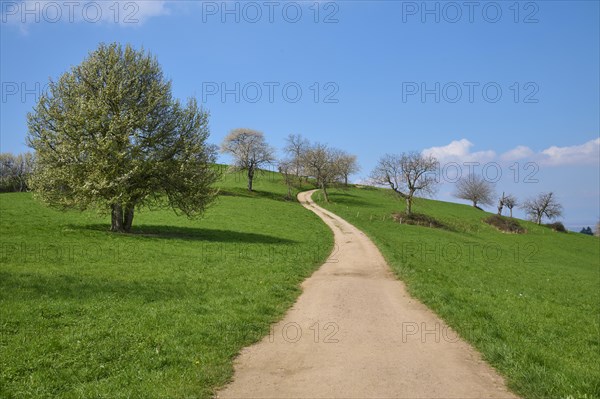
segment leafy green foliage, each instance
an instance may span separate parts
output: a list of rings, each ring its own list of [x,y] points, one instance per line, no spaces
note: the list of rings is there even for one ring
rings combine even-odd
[[[34,157],[32,153],[28,152],[15,155],[11,153],[0,153],[0,192],[22,192],[28,190],[28,182],[34,163]]]
[[[185,106],[172,98],[170,82],[165,79],[158,63],[150,54],[115,44],[107,45],[102,44],[84,61],[49,85],[48,94],[42,95],[34,111],[28,116],[29,130],[28,143],[36,152],[36,163],[30,186],[45,203],[56,207],[86,209],[94,207],[104,211],[113,210],[113,230],[128,230],[131,220],[121,220],[126,214],[133,218],[133,209],[146,205],[170,206],[191,217],[199,215],[214,198],[216,191],[212,186],[219,176],[210,165],[214,160],[214,153],[205,141],[209,136],[208,113],[199,108],[195,99],[190,99]]]

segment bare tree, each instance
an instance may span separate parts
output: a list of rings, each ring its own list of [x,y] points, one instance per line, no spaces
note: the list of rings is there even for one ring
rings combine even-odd
[[[389,185],[392,190],[406,200],[406,214],[412,213],[412,205],[415,193],[420,192],[427,195],[433,194],[437,181],[432,174],[436,169],[438,164],[436,159],[432,156],[427,156],[414,152],[397,155],[387,154],[380,159],[376,167],[371,174],[371,178],[374,183],[381,185]]]
[[[360,168],[358,164],[356,155],[346,154],[348,153],[342,152],[341,153],[338,160],[339,164],[340,172],[343,178],[345,186],[348,186],[349,175],[350,176],[360,171]]]
[[[261,166],[275,162],[274,149],[266,143],[263,133],[255,130],[244,128],[239,128],[231,131],[225,138],[221,146],[222,152],[231,154],[234,158],[234,167],[239,170],[247,171],[248,184],[247,187],[249,191],[253,191],[253,181],[255,173]]]
[[[505,205],[504,199],[505,197],[505,193],[503,192],[501,197],[500,197],[498,201],[498,205],[497,209],[498,209],[497,215],[500,216],[502,215],[502,211]]]
[[[341,178],[341,174],[339,164],[340,151],[330,148],[323,144],[316,143],[306,150],[302,158],[302,164],[304,169],[308,175],[315,178],[317,185],[322,190],[326,202],[329,202],[328,194],[327,190],[333,183],[338,182]]]
[[[287,144],[284,148],[285,153],[290,157],[291,166],[293,167],[296,176],[300,178],[302,171],[302,163],[305,152],[309,149],[310,145],[309,141],[298,134],[290,134],[286,139]]]
[[[515,196],[511,194],[507,195],[503,197],[503,202],[505,206],[509,209],[511,219],[513,216],[513,208],[518,205],[518,202]]]
[[[482,177],[474,174],[470,174],[466,178],[462,178],[457,182],[454,196],[460,199],[472,201],[473,208],[481,209],[478,205],[486,205],[491,206],[494,201],[494,189],[493,185]]]
[[[556,218],[562,216],[562,206],[556,199],[553,193],[549,192],[550,193],[540,193],[537,197],[526,200],[521,207],[531,219],[539,225],[544,217],[546,217],[551,220]]]
[[[294,173],[296,169],[295,168],[295,163],[290,160],[281,160],[278,165],[278,169],[283,178],[284,182],[287,187],[287,192],[286,199],[291,200],[292,198],[292,190],[296,176]]]

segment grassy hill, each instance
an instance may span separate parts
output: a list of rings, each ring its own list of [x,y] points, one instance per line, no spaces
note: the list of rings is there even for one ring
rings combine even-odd
[[[136,215],[133,234],[109,234],[109,219],[90,212],[61,212],[43,207],[28,194],[0,194],[0,397],[207,397],[232,375],[232,359],[239,350],[266,335],[270,324],[282,316],[300,292],[299,283],[324,261],[332,246],[332,234],[317,217],[294,201],[284,201],[286,190],[278,174],[268,172],[257,177],[254,194],[246,192],[244,175],[228,174],[220,184],[222,195],[201,220],[191,221],[168,210],[144,210]],[[412,294],[434,310],[502,372],[513,390],[527,398],[600,398],[599,285],[600,240],[577,233],[562,233],[521,221],[528,233],[519,235],[503,233],[481,221],[488,215],[469,206],[420,199],[413,208],[440,221],[446,228],[440,229],[399,224],[391,216],[405,207],[386,189],[352,188],[331,192],[332,204],[322,204],[366,232],[377,244],[396,273],[407,285]]]
[[[283,201],[286,189],[277,173],[266,173],[257,177],[255,193],[246,193],[243,175],[226,175],[221,185],[222,195],[201,220],[191,221],[168,210],[144,210],[136,215],[133,234],[109,234],[110,219],[91,212],[61,212],[43,207],[28,194],[0,194],[0,397],[209,397],[214,387],[224,384],[232,373],[232,359],[240,349],[267,335],[270,324],[281,317],[299,294],[299,283],[320,265],[329,253],[333,243],[331,232],[317,217],[294,201]]]
[[[559,233],[545,227],[522,221],[526,234],[505,234],[481,221],[489,214],[465,205],[419,199],[413,210],[435,218],[447,227],[443,229],[401,224],[391,218],[392,213],[404,210],[404,203],[393,196],[390,190],[370,188],[352,188],[330,193],[331,204],[321,204],[361,229],[373,239],[395,272],[407,285],[410,292],[438,314],[463,337],[480,350],[488,361],[506,376],[510,388],[527,398],[600,398],[600,325],[599,321],[600,285],[600,242],[598,238],[576,233]],[[313,198],[320,200],[318,191]]]

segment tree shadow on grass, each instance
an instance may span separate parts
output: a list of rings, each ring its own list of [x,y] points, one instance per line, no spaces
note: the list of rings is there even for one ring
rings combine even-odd
[[[279,201],[287,201],[285,194],[280,193],[276,193],[268,191],[256,190],[256,189],[251,192],[246,189],[242,188],[227,188],[219,191],[219,196],[230,197],[235,197],[252,198],[256,199],[261,198],[265,198],[274,200]]]
[[[144,239],[172,239],[190,241],[233,243],[284,244],[297,243],[297,241],[258,233],[242,232],[228,230],[175,226],[153,225],[141,224],[139,225],[134,225],[130,233],[124,233],[123,236]],[[89,224],[87,225],[70,225],[71,228],[78,229],[92,230],[107,233],[109,233],[109,227],[107,224]],[[120,234],[118,233],[110,233],[111,234]]]
[[[350,193],[341,191],[333,191],[330,196],[333,203],[340,205],[366,206],[370,208],[381,208],[381,205],[359,199],[359,197]]]
[[[50,275],[34,273],[16,272],[0,272],[0,290],[9,295],[11,299],[29,299],[42,297],[46,299],[69,299],[82,300],[108,296],[112,299],[136,298],[148,303],[156,301],[182,298],[186,296],[184,286],[175,282],[145,280],[141,279],[135,280],[122,280],[106,277],[102,278],[85,275],[68,274]]]

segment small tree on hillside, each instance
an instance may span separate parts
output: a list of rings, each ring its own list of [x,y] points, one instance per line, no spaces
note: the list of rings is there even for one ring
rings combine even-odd
[[[471,174],[466,177],[459,180],[456,185],[456,189],[454,196],[460,199],[468,200],[472,202],[473,207],[480,209],[479,205],[492,205],[494,200],[494,189],[493,185],[482,177],[474,174]]]
[[[145,205],[167,205],[191,217],[201,214],[218,192],[212,185],[220,176],[212,166],[216,156],[207,147],[206,140],[209,136],[208,113],[200,109],[193,98],[185,106],[172,98],[170,81],[166,80],[158,63],[150,54],[117,44],[101,45],[87,59],[61,76],[57,82],[51,82],[47,93],[42,94],[33,112],[28,115],[29,134],[28,143],[36,152],[36,160],[30,183],[37,196],[52,206],[83,209],[90,207],[111,210],[111,231],[130,231],[135,209]]]
[[[500,216],[502,215],[502,212],[505,205],[505,193],[503,192],[501,197],[500,197],[498,201],[498,205],[497,209],[498,209],[497,215]]]
[[[253,190],[253,181],[256,171],[262,166],[275,162],[274,149],[266,143],[263,133],[255,130],[244,128],[239,128],[231,131],[225,138],[221,147],[222,152],[232,155],[234,159],[234,168],[241,171],[246,171],[248,180],[247,188],[249,192]]]
[[[286,184],[287,190],[286,199],[291,200],[292,198],[292,190],[294,185],[294,181],[296,177],[295,172],[295,166],[293,161],[289,160],[281,160],[278,165],[278,172],[282,175],[284,183]]]
[[[350,176],[360,171],[360,168],[358,164],[356,155],[348,154],[342,151],[338,160],[341,174],[344,181],[344,185],[348,187],[349,176]]]
[[[416,152],[394,155],[388,154],[382,157],[371,174],[371,178],[373,182],[379,185],[387,185],[396,193],[406,201],[406,213],[411,215],[414,196],[418,192],[427,195],[433,194],[437,181],[433,174],[436,170],[438,165],[437,160],[432,156],[423,155]]]
[[[518,205],[518,202],[515,196],[511,194],[507,194],[509,195],[504,196],[503,201],[504,205],[509,209],[511,219],[513,216],[513,208]]]
[[[340,152],[325,145],[317,143],[311,146],[305,152],[302,159],[302,165],[308,176],[315,178],[317,185],[323,192],[325,201],[329,203],[328,188],[334,183],[340,181],[341,177],[340,166],[339,162]]]
[[[290,134],[286,139],[286,145],[284,148],[285,153],[289,156],[288,162],[290,162],[296,177],[301,177],[303,164],[303,158],[305,153],[310,147],[310,142],[298,134]]]
[[[540,193],[537,197],[526,200],[521,207],[531,219],[539,225],[544,217],[546,217],[551,220],[555,219],[562,216],[562,206],[556,199],[553,193],[549,192],[550,193]]]

